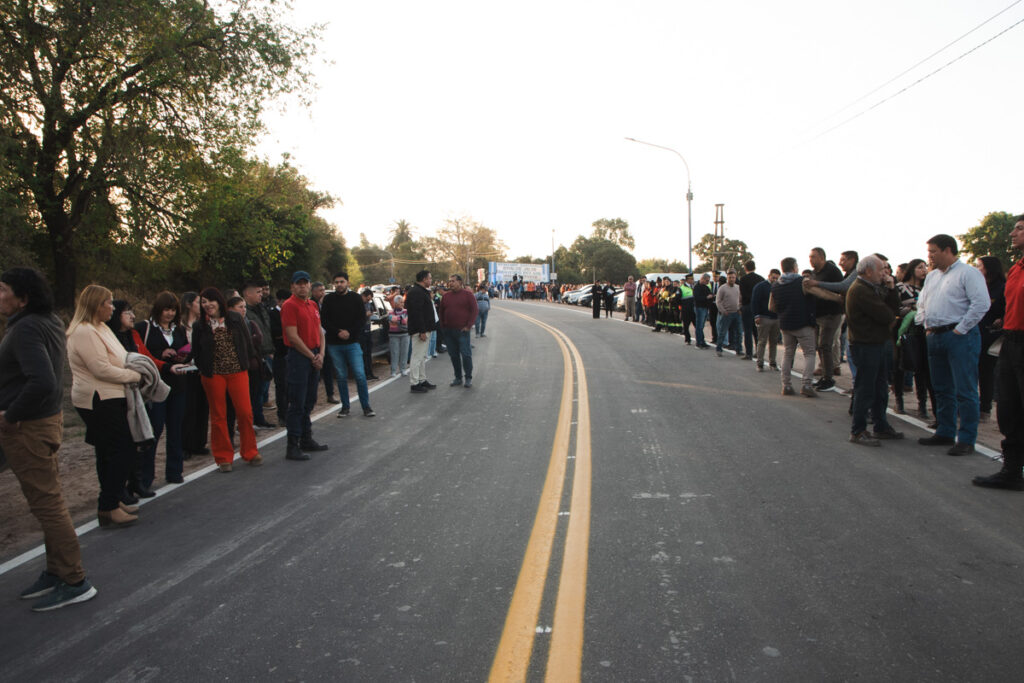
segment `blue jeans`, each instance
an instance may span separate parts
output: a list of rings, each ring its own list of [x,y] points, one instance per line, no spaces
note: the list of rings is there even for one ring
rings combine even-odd
[[[740,312],[726,314],[719,314],[718,321],[718,339],[716,346],[716,351],[722,351],[723,347],[723,340],[728,336],[729,347],[737,352],[742,352],[741,325],[741,321]]]
[[[927,335],[928,360],[932,383],[936,398],[936,416],[938,424],[935,436],[954,438],[960,443],[973,446],[976,442],[980,407],[978,384],[978,359],[980,351],[980,332],[976,326],[963,336],[952,331]]]
[[[313,366],[313,361],[292,348],[287,350],[287,385],[288,389],[287,430],[288,438],[312,439],[312,426],[310,416],[316,404],[320,371]],[[320,349],[310,349],[315,353]]]
[[[696,344],[701,347],[706,346],[706,343],[704,331],[708,316],[708,309],[705,307],[695,307],[696,321],[695,325],[696,331]]]
[[[447,349],[453,367],[455,379],[462,379],[464,373],[465,379],[471,380],[473,370],[470,332],[455,328],[444,328],[444,332]]]
[[[428,342],[427,357],[433,357],[437,355],[437,330],[433,330],[430,334]]]
[[[365,409],[370,407],[363,355],[363,350],[359,344],[351,343],[352,344],[327,345],[327,352],[331,358],[342,407],[349,408],[350,404],[348,385],[348,374],[350,370],[356,381],[357,391],[361,407]]]
[[[478,315],[474,324],[475,332],[476,336],[483,336],[485,331],[487,318],[489,311],[489,309],[478,311]]]
[[[183,424],[185,412],[185,386],[172,390],[165,401],[145,404],[154,435],[153,444],[144,452],[142,460],[141,481],[147,488],[151,487],[155,477],[155,460],[157,445],[166,425],[166,452],[165,475],[169,477],[181,477],[183,472]]]
[[[849,358],[855,363],[858,370],[854,384],[853,415],[851,429],[851,434],[858,434],[866,430],[869,410],[874,423],[873,431],[878,432],[886,431],[891,428],[887,420],[886,411],[888,400],[888,380],[891,369],[893,354],[892,341],[879,344],[866,344],[850,343],[849,348]]]

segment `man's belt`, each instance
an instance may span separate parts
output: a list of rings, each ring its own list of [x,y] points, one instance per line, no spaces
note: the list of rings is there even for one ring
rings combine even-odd
[[[954,323],[952,324],[929,328],[925,328],[927,333],[936,334],[940,334],[948,332],[954,330],[958,324]]]

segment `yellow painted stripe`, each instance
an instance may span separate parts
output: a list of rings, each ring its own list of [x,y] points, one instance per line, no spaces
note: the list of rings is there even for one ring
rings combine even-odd
[[[489,681],[524,681],[529,667],[537,622],[549,567],[553,542],[556,531],[568,456],[572,414],[573,370],[568,349],[563,341],[555,335],[563,356],[563,386],[555,436],[545,480],[532,529],[497,651],[491,667]],[[513,313],[544,327],[548,327],[526,316]]]
[[[566,338],[576,362],[577,372],[577,416],[575,461],[569,521],[554,615],[552,638],[546,672],[546,680],[555,683],[580,680],[582,662],[591,508],[591,486],[592,470],[589,398],[585,369],[578,349]]]

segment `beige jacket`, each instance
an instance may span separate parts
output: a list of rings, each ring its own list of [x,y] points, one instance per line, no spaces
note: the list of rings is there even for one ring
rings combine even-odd
[[[101,400],[125,398],[125,384],[140,382],[140,373],[125,368],[127,353],[107,324],[94,325],[82,322],[67,339],[67,351],[73,379],[71,393],[73,405],[78,408],[92,409],[93,396],[96,392]]]

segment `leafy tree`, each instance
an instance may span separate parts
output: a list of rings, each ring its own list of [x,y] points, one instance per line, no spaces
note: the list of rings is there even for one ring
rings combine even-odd
[[[412,283],[415,279],[415,273],[425,267],[426,259],[414,235],[412,226],[406,220],[398,220],[391,232],[391,240],[387,247],[395,261],[394,268],[395,279],[397,283]]]
[[[183,181],[183,171],[210,165],[213,154],[226,146],[248,146],[259,127],[263,105],[276,95],[301,89],[307,78],[303,67],[312,52],[317,29],[296,31],[279,20],[280,5],[256,0],[223,0],[213,4],[200,0],[4,0],[0,5],[0,72],[4,73],[0,99],[0,191],[30,201],[33,227],[44,229],[53,267],[59,271],[55,289],[59,306],[71,306],[85,252],[82,232],[92,217],[91,236],[122,240],[125,235],[152,244],[181,233],[199,200],[194,187]]]
[[[704,235],[698,243],[693,245],[693,252],[703,261],[694,269],[698,272],[714,270],[725,270],[732,268],[739,270],[743,263],[754,258],[747,245],[742,240],[725,239],[718,242],[717,257],[714,243],[715,237],[712,232]]]
[[[469,217],[447,218],[434,237],[426,237],[420,243],[425,255],[430,261],[453,269],[469,281],[475,280],[474,272],[479,268],[486,268],[487,261],[504,261],[507,246],[497,238],[497,232],[480,224]]]
[[[354,248],[352,252],[365,280],[371,284],[385,283],[389,281],[392,269],[391,260],[391,254],[380,246],[369,242],[365,234],[360,234],[360,242],[358,247]]]
[[[1000,261],[1006,271],[1020,258],[1018,252],[1011,247],[1010,233],[1015,223],[1015,215],[1007,212],[997,211],[988,214],[982,219],[979,225],[970,229],[964,234],[957,236],[961,243],[961,250],[969,253],[975,257],[988,256],[996,256]]]
[[[570,251],[575,252],[579,255],[580,270],[584,281],[592,281],[596,279],[609,280],[614,283],[624,282],[629,275],[636,275],[636,261],[634,257],[617,244],[606,239],[596,237],[586,238],[580,235],[574,242]]]
[[[628,222],[620,218],[611,219],[603,218],[594,221],[592,225],[594,229],[592,235],[593,237],[609,241],[627,249],[631,250],[635,248],[635,242],[629,231],[629,227]]]

